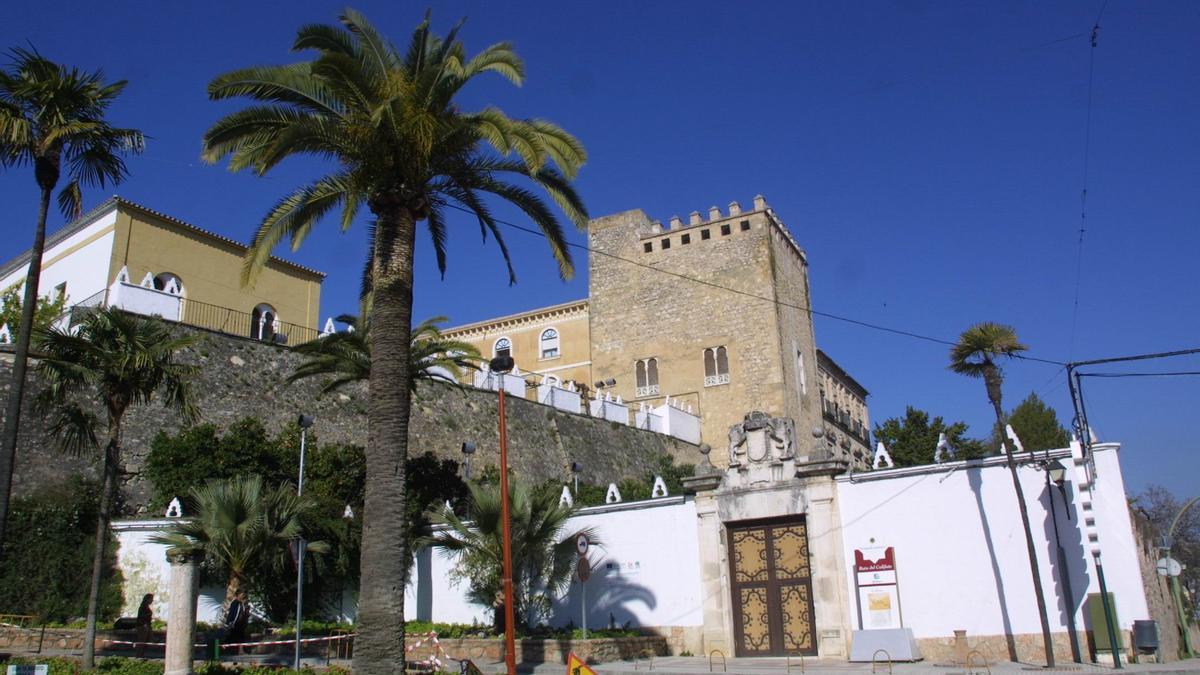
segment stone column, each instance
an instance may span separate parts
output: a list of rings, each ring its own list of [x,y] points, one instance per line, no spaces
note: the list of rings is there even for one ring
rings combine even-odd
[[[165,671],[164,675],[191,675],[193,671],[193,645],[195,641],[199,575],[199,556],[194,554],[167,554],[171,572],[169,586],[169,603],[166,638]]]

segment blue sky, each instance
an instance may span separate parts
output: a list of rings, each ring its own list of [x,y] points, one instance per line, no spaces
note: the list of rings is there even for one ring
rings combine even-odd
[[[660,220],[763,193],[809,253],[815,309],[949,340],[981,319],[1012,323],[1036,356],[1062,361],[1200,346],[1200,310],[1193,260],[1200,247],[1200,41],[1200,3],[1110,0],[1103,13],[1095,62],[1087,209],[1077,327],[1072,332],[1091,28],[1102,0],[1082,2],[776,2],[436,3],[433,18],[441,31],[465,14],[463,37],[470,50],[508,39],[527,62],[528,83],[518,90],[497,78],[466,92],[467,107],[494,103],[512,115],[548,117],[582,138],[592,156],[577,182],[593,216],[639,207]],[[287,50],[299,24],[334,21],[341,5],[327,2],[118,2],[33,4],[0,25],[0,47],[32,43],[48,57],[131,81],[110,118],[152,136],[145,155],[130,161],[132,177],[118,189],[86,194],[89,206],[113,192],[242,241],[277,197],[322,172],[319,161],[295,161],[263,179],[203,164],[198,157],[202,131],[234,104],[208,102],[204,86],[216,74],[238,67],[297,59]],[[520,283],[509,288],[494,244],[482,244],[475,223],[461,218],[451,221],[450,267],[444,281],[437,275],[426,239],[418,249],[416,317],[446,314],[459,323],[586,296],[586,260],[579,253],[576,279],[561,283],[542,241],[510,231]],[[948,373],[945,347],[826,319],[817,319],[817,343],[871,390],[871,417],[878,422],[912,404],[986,432],[991,414],[981,383]],[[1194,417],[1197,378],[1138,378],[1087,382],[1090,418],[1103,438],[1120,441],[1131,492],[1157,481],[1182,494],[1196,491]],[[360,230],[342,236],[331,222],[290,258],[327,272],[322,314],[354,311],[365,241]],[[26,249],[37,206],[31,171],[0,174],[0,192],[7,214],[0,259]],[[1007,406],[1035,391],[1070,418],[1064,375],[1056,366],[1019,361],[1007,367]],[[356,6],[401,44],[424,10],[421,4],[371,1]],[[1200,356],[1140,364],[1127,370],[1200,370]]]

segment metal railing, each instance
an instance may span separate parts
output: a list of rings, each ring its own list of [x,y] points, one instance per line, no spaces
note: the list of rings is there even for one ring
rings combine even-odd
[[[267,316],[261,316],[186,298],[181,298],[180,323],[245,338],[294,346],[315,339],[322,334],[318,329],[273,319],[267,320]],[[70,307],[63,317],[69,317],[70,325],[75,325],[92,309],[109,307],[109,291],[105,289]]]

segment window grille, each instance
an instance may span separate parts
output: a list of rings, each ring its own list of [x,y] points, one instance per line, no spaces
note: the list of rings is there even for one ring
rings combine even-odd
[[[636,394],[638,398],[657,395],[660,391],[659,384],[657,358],[639,359],[635,364],[635,372]]]

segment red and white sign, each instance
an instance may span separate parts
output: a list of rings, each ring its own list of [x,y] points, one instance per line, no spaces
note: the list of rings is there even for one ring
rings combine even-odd
[[[902,627],[898,589],[898,584],[894,548],[882,548],[855,549],[855,561],[856,593],[858,601],[859,629],[881,629]]]
[[[893,585],[897,583],[894,550],[891,546],[884,550],[883,557],[875,560],[867,559],[862,550],[855,549],[855,568],[858,586]]]

